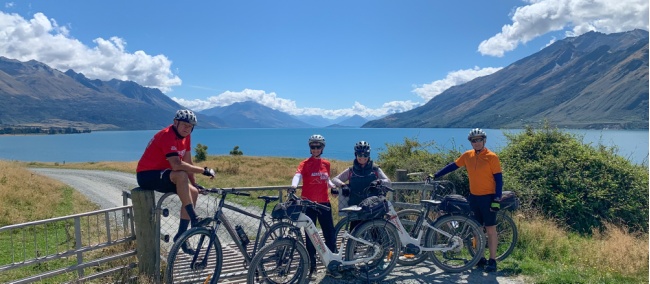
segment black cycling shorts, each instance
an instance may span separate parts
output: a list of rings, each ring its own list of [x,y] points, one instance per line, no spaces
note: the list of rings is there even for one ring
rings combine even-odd
[[[154,190],[163,193],[176,193],[176,185],[170,180],[171,169],[166,169],[164,170],[157,170],[138,172],[136,175],[138,184],[140,188],[148,190]]]
[[[492,226],[496,225],[496,213],[490,210],[492,200],[494,195],[491,194],[487,195],[472,195],[471,193],[468,199],[470,207],[474,214],[476,221],[480,224],[484,226]]]

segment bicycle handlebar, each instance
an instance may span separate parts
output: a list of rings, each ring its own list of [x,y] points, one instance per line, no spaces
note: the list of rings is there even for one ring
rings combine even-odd
[[[293,193],[290,189],[288,193],[290,199],[292,200],[296,200],[301,202],[301,204],[305,205],[308,207],[314,207],[329,211],[331,210],[331,208],[308,199],[301,198],[295,195],[295,191],[293,191]]]
[[[215,193],[223,195],[228,194],[232,194],[242,196],[250,196],[251,194],[247,192],[239,191],[237,189],[233,188],[228,189],[220,188],[211,188],[209,189],[205,188],[200,192],[203,194],[211,193]]]

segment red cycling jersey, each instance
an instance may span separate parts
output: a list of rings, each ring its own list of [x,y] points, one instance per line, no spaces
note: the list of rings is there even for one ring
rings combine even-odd
[[[170,126],[163,129],[154,135],[154,137],[150,140],[148,145],[138,163],[136,172],[170,169],[171,166],[167,158],[173,156],[179,156],[182,160],[186,152],[190,154],[191,148],[191,140],[190,135],[182,138],[173,127],[171,124]]]
[[[324,159],[310,157],[300,163],[296,171],[296,174],[301,174],[303,180],[302,191],[302,197],[306,198],[312,201],[320,203],[325,203],[329,202],[328,188],[328,184],[330,172],[330,162]]]

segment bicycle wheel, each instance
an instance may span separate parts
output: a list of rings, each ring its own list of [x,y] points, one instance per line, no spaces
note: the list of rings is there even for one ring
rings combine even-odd
[[[426,247],[431,248],[436,247],[450,249],[445,251],[431,251],[430,254],[432,260],[436,266],[447,272],[458,273],[470,269],[475,266],[482,256],[485,249],[485,236],[481,227],[470,217],[459,215],[444,215],[436,220],[433,224],[434,230],[430,229],[427,233],[426,240]]]
[[[298,284],[307,283],[307,276],[309,269],[309,256],[303,244],[294,239],[279,239],[261,249],[252,260],[250,264],[247,276],[247,283],[294,283]]]
[[[290,237],[298,240],[301,242],[303,242],[302,234],[300,228],[296,227],[291,223],[286,221],[282,221],[272,225],[264,235],[263,235],[259,244],[259,248],[263,247],[276,240],[283,237]]]
[[[367,262],[354,264],[352,272],[355,277],[372,281],[377,281],[386,277],[393,269],[397,263],[401,246],[396,228],[386,220],[380,219],[375,220],[367,221],[357,226],[352,233],[353,236],[370,242],[380,246],[380,251],[376,257]],[[347,260],[351,260],[371,256],[375,253],[374,247],[358,242],[353,239],[349,239],[345,249],[345,255]]]
[[[411,237],[417,238],[419,233],[421,229],[427,230],[428,228],[422,225],[425,222],[429,222],[425,219],[421,225],[416,227],[416,223],[423,213],[419,210],[413,209],[405,209],[396,213],[402,225]],[[425,252],[421,251],[417,254],[409,252],[407,248],[402,244],[401,252],[398,258],[397,263],[401,265],[407,266],[411,266],[419,264],[426,260],[429,255]],[[425,246],[424,238],[421,239],[420,248]],[[424,237],[427,234],[423,234]]]
[[[198,227],[189,230],[182,234],[178,240],[174,243],[167,258],[166,283],[211,283],[216,284],[219,279],[222,267],[222,248],[219,240],[216,236],[210,229],[203,227]]]
[[[498,240],[497,255],[496,260],[501,261],[507,258],[513,251],[516,245],[518,238],[518,233],[516,225],[513,219],[505,212],[499,212],[497,215],[497,234]]]
[[[344,240],[343,236],[345,229],[346,229],[349,222],[349,218],[346,216],[339,220],[335,226],[335,235],[336,245],[337,249],[340,248],[343,250],[345,249],[341,247],[341,243],[342,245]]]

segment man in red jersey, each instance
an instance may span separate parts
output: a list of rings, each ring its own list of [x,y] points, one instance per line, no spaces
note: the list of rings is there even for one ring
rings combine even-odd
[[[302,179],[303,183],[301,197],[311,200],[331,208],[328,192],[328,188],[333,188],[329,181],[330,173],[330,162],[321,158],[325,145],[325,138],[319,134],[315,134],[310,137],[308,141],[311,157],[302,161],[299,165],[293,178],[291,187],[295,189]],[[309,208],[305,213],[315,224],[317,219],[320,224],[326,244],[330,251],[336,252],[336,242],[334,234],[334,226],[331,212],[315,208]],[[310,266],[309,279],[314,281],[316,272],[316,253],[314,245],[308,237],[306,237],[306,246],[310,260]]]
[[[193,227],[197,225],[198,219],[194,207],[198,197],[200,185],[196,183],[194,175],[198,173],[214,178],[215,174],[214,170],[193,165],[191,151],[191,139],[190,135],[197,123],[196,115],[191,110],[178,110],[171,125],[156,133],[147,146],[137,165],[137,182],[142,189],[153,190],[164,193],[173,192],[178,195],[182,203],[180,225],[177,233],[174,237],[174,242],[186,230],[189,223]]]
[[[482,258],[477,265],[484,268],[485,272],[493,272],[497,270],[497,264],[495,259],[498,242],[496,226],[496,215],[500,208],[500,201],[502,194],[503,181],[500,160],[496,153],[489,150],[485,147],[487,136],[485,132],[479,128],[475,128],[469,132],[468,137],[473,149],[465,152],[458,158],[439,171],[435,173],[434,178],[438,178],[461,167],[465,167],[469,176],[470,195],[468,199],[471,208],[477,221],[485,227],[488,236],[489,260]]]

